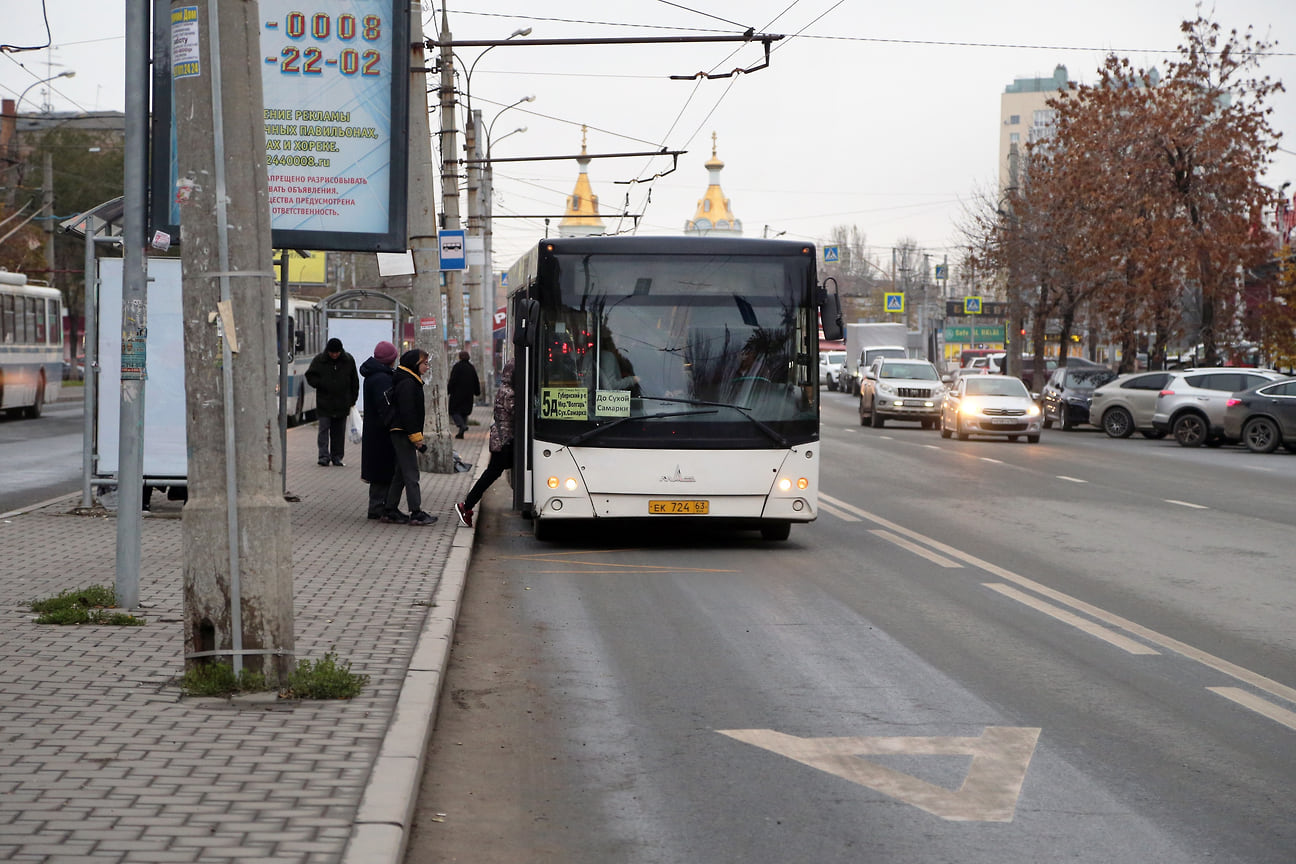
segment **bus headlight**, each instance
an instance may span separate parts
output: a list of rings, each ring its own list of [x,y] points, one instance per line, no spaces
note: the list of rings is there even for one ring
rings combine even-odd
[[[553,489],[557,489],[559,486],[559,478],[550,475],[547,479],[546,483],[549,488]]]
[[[546,481],[546,485],[551,489],[557,489],[561,488],[569,492],[577,490],[579,484],[577,480],[573,477],[562,479],[555,476],[549,476]]]
[[[792,483],[790,479],[785,477],[782,477],[778,479],[777,487],[780,492],[787,492],[791,490]]]

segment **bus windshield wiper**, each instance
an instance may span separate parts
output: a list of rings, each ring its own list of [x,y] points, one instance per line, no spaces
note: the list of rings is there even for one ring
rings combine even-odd
[[[632,420],[650,420],[681,416],[686,416],[719,413],[715,410],[701,411],[687,410],[689,411],[676,411],[653,414],[621,417],[585,431],[567,442],[567,446],[574,446],[611,429],[625,422]],[[693,403],[701,406],[709,403]],[[690,401],[688,400],[667,400],[671,401]]]
[[[791,445],[786,438],[767,424],[750,414],[748,409],[729,403],[670,397],[645,397],[659,401],[720,408],[729,408],[739,413],[781,447],[785,448]]]

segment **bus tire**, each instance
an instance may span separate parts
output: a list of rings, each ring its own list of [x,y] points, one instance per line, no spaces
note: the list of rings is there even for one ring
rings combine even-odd
[[[41,416],[44,402],[46,381],[43,370],[38,377],[33,403],[24,410],[25,416],[31,419],[36,419]]]
[[[532,526],[534,539],[540,542],[548,542],[553,540],[554,536],[554,526],[549,524],[549,520],[543,519],[533,515],[532,520]]]
[[[790,521],[768,521],[762,523],[760,527],[760,532],[763,540],[770,541],[785,541],[789,538],[791,525]]]

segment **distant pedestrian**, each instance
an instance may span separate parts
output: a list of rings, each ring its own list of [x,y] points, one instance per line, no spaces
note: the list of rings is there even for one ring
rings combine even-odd
[[[420,526],[433,524],[438,518],[421,510],[421,493],[417,453],[425,452],[427,448],[422,431],[425,419],[423,376],[427,374],[429,365],[428,352],[414,348],[401,355],[400,364],[393,374],[392,398],[394,413],[389,434],[394,453],[394,470],[388,489],[381,522],[388,524],[405,524]],[[403,490],[410,512],[407,516],[398,509]]]
[[[514,442],[514,417],[515,395],[513,378],[515,366],[513,360],[509,360],[502,369],[500,385],[496,394],[493,409],[493,422],[490,428],[488,443],[490,455],[486,469],[470,490],[464,501],[454,505],[461,524],[472,528],[474,508],[489,487],[513,464]]]
[[[343,466],[347,419],[351,407],[358,402],[360,383],[354,358],[344,350],[340,338],[329,338],[324,351],[314,357],[305,375],[307,383],[316,390],[316,413],[319,425],[317,441],[319,466]]]
[[[479,376],[470,361],[469,351],[460,351],[458,357],[458,361],[451,369],[447,385],[448,407],[450,418],[458,428],[456,438],[463,439],[468,428],[467,418],[471,414],[476,398],[482,391]]]
[[[376,345],[372,356],[360,366],[359,372],[363,379],[364,406],[361,460],[361,480],[368,484],[368,504],[367,515],[369,519],[380,519],[384,514],[386,498],[394,471],[395,455],[389,430],[383,423],[381,418],[386,392],[393,386],[393,369],[398,357],[397,348],[390,341],[380,341]]]

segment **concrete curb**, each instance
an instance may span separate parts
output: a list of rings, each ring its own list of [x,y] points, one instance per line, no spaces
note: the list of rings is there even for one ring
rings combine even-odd
[[[435,720],[472,553],[476,529],[459,525],[409,664],[392,717],[358,807],[350,835],[341,864],[401,864],[404,859],[421,780],[426,753]],[[475,466],[475,479],[484,471],[489,450],[484,441]]]

